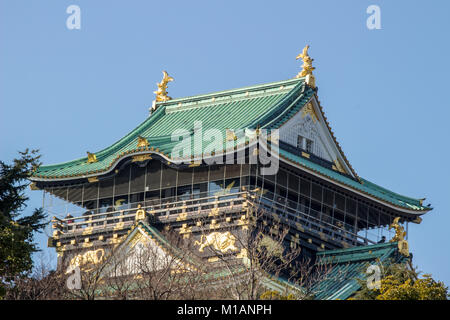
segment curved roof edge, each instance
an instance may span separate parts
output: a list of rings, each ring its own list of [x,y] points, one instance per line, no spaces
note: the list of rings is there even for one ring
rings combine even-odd
[[[363,196],[371,198],[373,201],[378,202],[393,209],[401,211],[408,214],[420,215],[432,210],[432,208],[421,206],[421,199],[417,199],[400,195],[379,186],[367,180],[360,178],[363,183],[360,183],[348,177],[330,169],[321,166],[306,159],[280,149],[280,159],[286,162],[289,162],[315,176],[318,176],[345,189],[352,191]]]

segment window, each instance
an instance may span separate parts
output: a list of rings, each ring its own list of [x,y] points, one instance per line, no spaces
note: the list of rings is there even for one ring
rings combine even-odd
[[[331,207],[333,206],[334,202],[334,192],[327,188],[324,188],[324,192],[323,197],[324,195],[323,201],[325,204]]]
[[[312,198],[320,202],[322,202],[322,187],[320,185],[313,183],[312,184]]]
[[[114,187],[114,195],[128,195],[129,191],[130,170],[130,166],[128,166],[121,170],[115,178]]]
[[[342,195],[338,193],[335,193],[335,208],[336,208],[343,211],[345,210],[345,197]]]
[[[135,164],[131,164],[131,172],[130,189],[131,193],[142,192],[145,190],[145,181],[146,169],[145,167],[141,167]]]
[[[303,142],[304,138],[303,137],[299,135],[297,139],[297,148],[299,148],[303,149]]]
[[[178,186],[192,185],[193,172],[192,168],[187,168],[189,169],[183,169],[178,171],[177,187]]]
[[[305,150],[309,153],[312,153],[313,149],[313,141],[302,136],[298,135],[297,142],[297,148],[299,148]]]
[[[308,197],[310,197],[310,189],[311,184],[309,180],[301,179],[300,186],[300,193]]]
[[[101,180],[103,181],[99,182],[100,186],[99,187],[99,198],[105,198],[112,197],[113,195],[114,180],[112,177],[111,179]]]
[[[73,186],[69,188],[68,189],[68,201],[73,202],[79,202],[81,203],[83,195],[82,196],[83,186],[81,185],[77,185],[79,186]]]
[[[306,139],[306,151],[310,153],[312,153],[312,151],[313,141],[308,139]]]
[[[237,164],[233,164],[235,165],[226,165],[225,168],[225,178],[229,178],[240,177],[241,169],[241,165]]]
[[[152,161],[148,164],[147,171],[146,186],[146,190],[159,190],[161,186],[160,187],[161,179],[161,163],[158,161]]]
[[[276,184],[285,187],[287,187],[287,172],[286,172],[283,170],[278,170],[277,179]]]
[[[182,187],[178,187],[177,190],[177,201],[189,200],[191,197],[192,189],[191,191],[191,186],[184,186]]]
[[[164,188],[170,187],[174,187],[176,186],[177,176],[178,171],[170,167],[164,165],[163,168],[161,182],[162,180],[161,187]]]
[[[209,167],[196,167],[198,168],[194,168],[194,180],[193,178],[194,183],[205,182],[209,181],[208,180],[208,177]]]
[[[211,166],[210,169],[209,180],[211,181],[213,181],[220,180],[222,184],[223,183],[225,171],[225,166],[221,165],[219,166]]]
[[[298,176],[297,176],[293,174],[289,174],[288,179],[288,185],[289,189],[293,190],[294,192],[298,192],[299,188],[299,180]]]

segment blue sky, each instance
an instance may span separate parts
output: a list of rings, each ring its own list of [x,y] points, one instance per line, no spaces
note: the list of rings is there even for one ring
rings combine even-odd
[[[307,43],[311,46],[309,53],[313,57],[319,98],[336,136],[348,158],[359,175],[398,193],[418,198],[426,197],[434,208],[419,225],[410,225],[409,239],[415,265],[450,286],[449,213],[450,192],[449,139],[450,100],[448,91],[449,61],[450,1],[383,1],[379,0],[315,1],[200,1],[50,0],[46,1],[0,0],[0,158],[8,162],[26,147],[40,148],[45,165],[82,157],[110,145],[130,131],[147,117],[162,70],[167,70],[176,80],[169,85],[169,93],[173,98],[292,78],[300,69],[301,62],[294,59]],[[73,3],[81,8],[81,30],[68,30],[66,8]],[[381,30],[368,30],[366,8],[373,3],[381,8]],[[30,207],[41,206],[42,193],[30,192]],[[46,238],[40,234],[38,243],[46,250]]]

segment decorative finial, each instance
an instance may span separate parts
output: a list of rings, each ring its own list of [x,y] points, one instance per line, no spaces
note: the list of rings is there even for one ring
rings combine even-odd
[[[164,102],[172,99],[172,98],[168,96],[167,90],[167,86],[168,82],[170,82],[174,80],[172,76],[171,78],[166,71],[163,71],[163,78],[160,83],[157,83],[158,90],[154,92],[156,95],[156,102]]]
[[[408,257],[409,255],[409,246],[407,240],[404,239],[406,235],[406,232],[405,232],[403,227],[399,224],[400,217],[396,217],[390,225],[389,230],[393,228],[395,230],[395,234],[393,238],[389,241],[392,242],[398,242],[398,246],[399,252],[403,255]]]
[[[94,163],[98,161],[95,154],[88,152],[87,151],[88,159],[88,163]]]
[[[309,45],[306,45],[301,54],[299,54],[296,58],[296,60],[301,59],[302,59],[303,63],[302,67],[302,71],[297,74],[295,78],[306,77],[306,83],[312,87],[313,88],[315,88],[315,78],[311,71],[315,70],[315,69],[312,65],[313,59],[308,54]]]
[[[135,219],[136,223],[138,221],[145,220],[146,214],[145,210],[143,209],[142,208],[141,204],[138,204],[138,207],[135,215]]]
[[[400,217],[396,217],[390,225],[388,230],[393,229],[394,229],[396,233],[395,233],[394,237],[389,241],[392,242],[396,242],[402,240],[404,240],[405,235],[406,237],[406,232],[405,232],[403,227],[399,224]]]

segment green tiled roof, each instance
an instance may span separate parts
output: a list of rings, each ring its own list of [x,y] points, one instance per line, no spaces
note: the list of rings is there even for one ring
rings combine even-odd
[[[145,121],[123,138],[109,147],[95,153],[98,162],[88,163],[86,157],[64,163],[40,167],[33,177],[49,179],[68,178],[105,172],[114,166],[120,158],[141,151],[158,149],[159,153],[169,157],[173,148],[178,142],[171,142],[171,134],[178,129],[185,129],[193,133],[195,121],[201,121],[203,131],[213,128],[225,132],[226,129],[234,129],[255,128],[273,120],[281,113],[289,109],[293,103],[297,109],[306,103],[315,93],[312,89],[304,85],[304,79],[300,78],[261,85],[219,92],[210,94],[171,100],[157,104],[158,108]],[[137,149],[137,136],[145,137],[150,145],[148,149]]]
[[[334,250],[323,251],[317,253],[317,263],[329,266],[327,270],[323,270],[323,278],[310,289],[316,300],[343,300],[347,299],[357,292],[361,287],[359,280],[365,280],[367,267],[372,264],[385,267],[391,263],[402,263],[408,258],[398,253],[398,242],[387,243]],[[268,289],[277,291],[282,294],[290,293],[297,294],[301,294],[303,289],[297,285],[280,277],[266,277],[263,282]]]
[[[209,129],[217,129],[221,131],[224,138],[226,129],[231,129],[235,130],[248,128],[253,129],[257,127],[272,129],[279,127],[294,115],[315,95],[315,91],[304,83],[304,77],[260,85],[171,100],[164,102],[157,103],[157,109],[143,122],[136,128],[124,137],[109,147],[95,153],[98,162],[88,163],[86,157],[60,164],[42,166],[34,173],[33,178],[46,180],[57,179],[69,179],[87,176],[97,176],[112,170],[121,159],[140,152],[154,151],[170,159],[172,150],[178,142],[171,141],[171,134],[178,129],[185,129],[192,135],[194,131],[194,122],[201,121],[203,132]],[[322,166],[305,158],[292,154],[285,150],[280,150],[280,156],[357,190],[399,207],[415,211],[426,211],[430,208],[423,207],[420,200],[402,196],[374,184],[362,178],[354,179]],[[137,148],[138,136],[146,138],[149,143],[149,147]],[[209,144],[203,142],[203,147]]]
[[[345,249],[324,251],[317,253],[317,258],[323,263],[331,265],[331,271],[325,276],[324,280],[320,282],[315,286],[314,291],[317,292],[315,299],[324,300],[344,300],[350,297],[361,288],[357,279],[365,280],[367,267],[371,264],[384,265],[394,262],[398,263],[403,261],[407,258],[398,254],[397,241],[390,243],[386,243]]]

